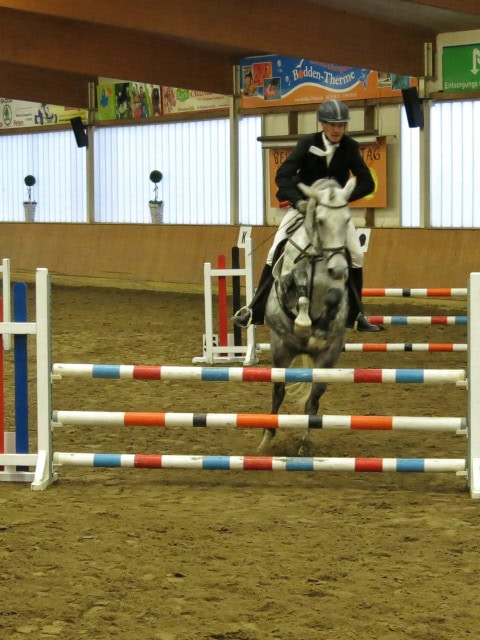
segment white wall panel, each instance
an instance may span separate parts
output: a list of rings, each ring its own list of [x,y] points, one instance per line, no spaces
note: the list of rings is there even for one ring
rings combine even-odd
[[[36,220],[40,222],[86,222],[86,164],[85,149],[80,149],[76,146],[75,139],[71,131],[46,131],[48,132],[0,136],[0,221],[23,221],[24,217],[22,202],[27,199],[27,189],[24,183],[24,177],[30,173],[37,179],[32,192],[32,197],[37,203]]]
[[[403,106],[401,108],[401,226],[406,227],[420,227],[420,128],[409,128],[405,110]]]
[[[154,196],[154,184],[148,179],[152,170],[162,171],[163,179],[159,184],[159,199],[164,201],[164,222],[171,224],[230,224],[229,185],[229,166],[230,160],[229,123],[226,119],[171,124],[100,128],[95,131],[95,205],[97,222],[113,222],[146,223],[150,221],[148,203]]]
[[[261,143],[258,139],[262,134],[262,117],[249,117],[240,118],[239,125],[239,220],[242,225],[264,225],[263,193],[264,183],[264,175]]]
[[[436,227],[480,227],[480,191],[477,187],[480,183],[480,159],[478,153],[478,142],[480,138],[480,103],[473,101],[451,102],[435,103],[431,108],[431,226]]]

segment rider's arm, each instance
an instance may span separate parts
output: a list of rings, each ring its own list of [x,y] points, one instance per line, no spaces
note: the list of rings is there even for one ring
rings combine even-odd
[[[362,198],[373,192],[375,188],[375,184],[369,169],[362,157],[360,152],[359,145],[355,140],[351,139],[349,141],[349,168],[351,172],[357,179],[355,187],[349,199],[349,203]]]
[[[300,180],[298,173],[304,165],[305,158],[312,143],[312,136],[306,136],[298,141],[298,143],[277,171],[275,181],[278,187],[278,190],[276,195],[279,201],[290,201],[294,207],[298,201],[305,199],[305,196],[299,190],[297,186]]]

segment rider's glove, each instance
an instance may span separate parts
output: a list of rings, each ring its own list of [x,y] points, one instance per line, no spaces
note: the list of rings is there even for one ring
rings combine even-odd
[[[295,203],[295,207],[300,213],[305,214],[307,209],[307,204],[308,204],[307,200],[300,199]]]

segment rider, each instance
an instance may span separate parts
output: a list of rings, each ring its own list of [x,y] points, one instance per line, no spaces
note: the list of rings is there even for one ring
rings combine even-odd
[[[350,197],[349,202],[357,200],[373,192],[374,182],[370,172],[360,153],[358,143],[345,133],[349,119],[349,108],[343,103],[336,100],[328,100],[320,105],[317,112],[318,119],[322,125],[322,131],[304,136],[300,140],[276,173],[277,197],[280,201],[289,201],[293,206],[285,215],[277,231],[253,299],[248,306],[243,307],[234,315],[233,320],[236,325],[245,328],[252,324],[264,324],[264,315],[266,303],[273,281],[272,268],[278,252],[287,238],[290,224],[298,215],[306,212],[307,202],[298,187],[298,183],[309,185],[322,178],[334,178],[343,188],[352,173],[356,178],[356,185]],[[346,327],[353,328],[356,322],[357,331],[380,331],[378,326],[370,324],[363,311],[361,296],[363,281],[363,265],[364,255],[353,222],[350,222],[347,237],[347,246],[352,260],[347,283],[349,304],[349,313]]]

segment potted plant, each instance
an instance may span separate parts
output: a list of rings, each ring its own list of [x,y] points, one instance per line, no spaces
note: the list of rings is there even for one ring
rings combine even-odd
[[[32,189],[36,182],[36,178],[32,175],[28,175],[24,178],[24,182],[27,187],[27,194],[28,200],[23,202],[24,211],[25,217],[25,221],[30,222],[35,222],[35,214],[37,203],[36,201],[32,200]]]
[[[149,201],[149,206],[151,215],[151,219],[152,223],[157,224],[163,224],[163,215],[164,205],[163,201],[158,201],[158,192],[159,184],[163,177],[162,173],[158,170],[154,170],[149,174],[150,181],[154,183],[154,199]]]

